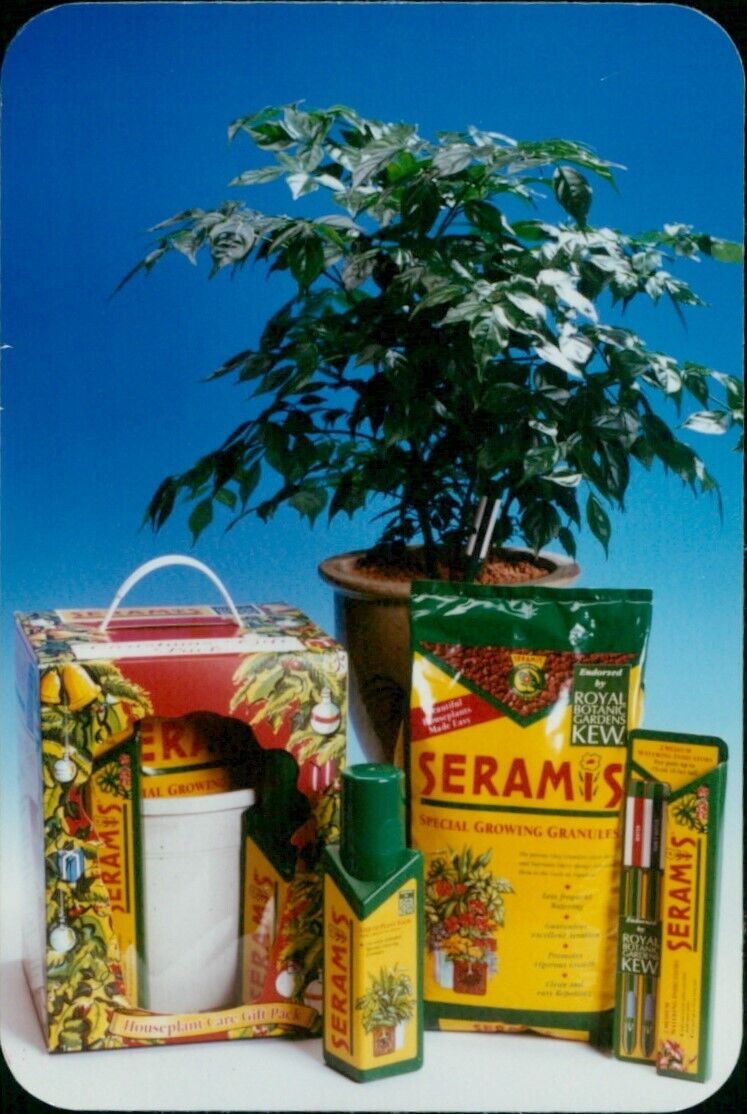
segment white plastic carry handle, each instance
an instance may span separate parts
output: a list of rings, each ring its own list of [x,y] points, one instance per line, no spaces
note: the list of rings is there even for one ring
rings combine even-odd
[[[218,589],[226,603],[237,626],[243,629],[243,624],[237,609],[229,593],[217,575],[206,565],[194,558],[176,553],[155,558],[139,566],[122,584],[118,590],[99,628],[100,632],[105,633],[116,610],[124,597],[134,585],[150,573],[158,569],[170,566],[180,565],[194,568],[206,575]]]

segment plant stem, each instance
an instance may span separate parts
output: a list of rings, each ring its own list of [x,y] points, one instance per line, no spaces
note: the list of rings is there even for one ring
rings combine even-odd
[[[437,574],[437,550],[429,518],[427,505],[423,503],[418,503],[416,509],[417,516],[424,542],[424,551],[425,567],[427,575],[431,578],[436,578]]]
[[[330,269],[325,269],[322,273],[339,287],[344,290],[345,290],[344,284],[341,278],[336,273],[329,270]]]
[[[440,226],[434,235],[434,239],[438,240],[456,217],[461,207],[460,203],[456,203],[445,215],[443,220]]]

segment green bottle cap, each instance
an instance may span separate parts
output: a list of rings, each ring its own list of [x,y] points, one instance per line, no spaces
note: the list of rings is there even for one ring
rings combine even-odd
[[[343,867],[353,877],[366,881],[384,880],[400,865],[405,844],[404,777],[402,771],[391,765],[364,763],[348,767],[342,773],[342,807],[340,856]]]

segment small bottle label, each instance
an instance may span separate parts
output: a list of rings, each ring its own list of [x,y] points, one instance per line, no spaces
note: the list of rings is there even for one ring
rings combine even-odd
[[[262,1000],[271,971],[271,959],[277,936],[279,922],[287,897],[288,885],[252,839],[247,835],[245,840],[241,950],[241,1002],[251,1003]],[[275,998],[274,985],[270,987],[270,995]]]
[[[354,1068],[364,1071],[392,1066],[413,1059],[418,1054],[417,941],[418,879],[411,878],[385,900],[379,908],[362,921],[357,919],[332,878],[325,875],[324,1040],[326,1051]]]

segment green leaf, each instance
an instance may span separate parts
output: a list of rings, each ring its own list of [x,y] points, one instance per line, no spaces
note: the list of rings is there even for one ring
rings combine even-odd
[[[578,486],[582,478],[581,472],[561,471],[544,476],[545,479],[564,488],[573,488]]]
[[[685,387],[702,406],[707,406],[709,395],[707,379],[708,374],[707,370],[696,365],[684,363],[682,370],[682,379]]]
[[[715,371],[711,371],[709,375],[724,388],[726,396],[726,401],[730,409],[735,410],[741,410],[744,406],[744,385],[743,381],[727,374]],[[690,369],[694,365],[686,365]]]
[[[150,521],[154,530],[158,531],[171,514],[173,509],[179,485],[174,477],[167,477],[159,486],[150,503],[146,513],[146,520]]]
[[[265,459],[270,466],[284,476],[290,466],[289,441],[288,434],[275,424],[268,422],[263,425],[258,434],[258,439],[263,446]]]
[[[605,489],[622,507],[624,498],[630,479],[630,471],[627,445],[613,441],[605,441],[600,444],[600,460],[605,476]]]
[[[303,516],[307,517],[312,525],[318,515],[324,508],[327,502],[326,492],[322,488],[305,484],[289,499],[289,503]]]
[[[743,248],[741,244],[720,239],[705,235],[697,236],[696,241],[701,250],[706,254],[719,261],[730,263],[741,263],[744,257]]]
[[[523,467],[525,479],[550,472],[558,460],[559,452],[556,446],[549,444],[532,448],[525,453]],[[553,478],[547,475],[548,479]]]
[[[252,170],[246,171],[241,174],[232,180],[229,184],[233,186],[241,186],[255,184],[262,184],[273,181],[283,173],[283,168],[279,166],[268,166]]]
[[[517,446],[508,433],[501,433],[483,441],[477,451],[477,464],[480,469],[490,474],[494,474],[507,468],[514,464],[521,462],[521,456]]]
[[[515,235],[521,239],[533,242],[546,241],[551,235],[541,221],[525,220],[523,221],[515,221],[511,223],[511,227]]]
[[[359,479],[355,474],[348,472],[343,475],[331,500],[329,510],[329,516],[330,522],[337,513],[344,512],[351,518],[355,512],[365,505],[366,499],[366,491]]]
[[[588,497],[586,507],[586,515],[587,521],[593,534],[602,544],[607,556],[609,542],[611,535],[611,524],[608,515],[592,491]]]
[[[390,162],[386,165],[386,176],[388,181],[392,184],[399,183],[411,176],[419,170],[420,165],[413,155],[409,151],[403,150],[398,152]]]
[[[241,472],[239,476],[239,494],[242,505],[245,507],[248,500],[258,484],[261,476],[261,465],[259,461],[255,461],[247,470]]]
[[[599,433],[602,437],[620,442],[625,448],[629,448],[637,437],[640,429],[640,421],[637,414],[633,411],[624,407],[609,406],[601,415],[593,420],[591,424]]]
[[[189,517],[188,525],[195,543],[203,531],[212,521],[213,517],[213,507],[211,498],[205,498],[195,505]]]
[[[255,127],[244,127],[259,148],[265,150],[281,150],[293,145],[295,141],[285,128],[281,125],[273,122],[259,124]]]
[[[506,234],[506,230],[500,210],[485,200],[475,200],[465,203],[465,213],[471,223],[487,233],[502,236]]]
[[[403,193],[400,205],[400,210],[403,221],[416,228],[421,235],[425,235],[432,226],[439,214],[441,203],[441,197],[437,188],[433,183],[424,179],[408,187]]]
[[[214,472],[218,453],[210,453],[198,460],[194,466],[182,477],[184,484],[189,487],[190,496],[193,498],[207,482],[210,477]]]
[[[556,197],[562,206],[577,222],[580,226],[584,226],[592,202],[592,191],[585,178],[577,171],[567,166],[557,167],[553,179],[553,186]]]
[[[214,497],[216,501],[232,509],[236,508],[237,498],[236,493],[230,489],[223,487],[216,492]]]
[[[521,518],[521,530],[526,540],[535,551],[539,551],[542,547],[558,535],[561,528],[558,512],[552,503],[541,500],[534,500],[526,509]]]
[[[324,268],[325,263],[323,246],[315,232],[299,238],[288,247],[287,252],[289,266],[293,276],[302,288],[308,287],[318,276]]]
[[[725,433],[732,423],[732,414],[727,411],[700,411],[689,416],[683,424],[683,428],[710,435],[719,435]]]
[[[664,442],[657,447],[657,454],[666,468],[670,469],[694,489],[698,470],[698,457],[689,446],[673,438]]]
[[[233,139],[239,130],[244,130],[248,131],[250,128],[258,126],[268,122],[276,121],[281,115],[281,108],[274,106],[267,106],[257,112],[247,116],[237,118],[229,125],[228,132],[229,141]]]
[[[434,284],[428,292],[423,295],[419,300],[413,314],[428,308],[441,304],[452,301],[458,298],[462,295],[463,291],[462,287],[455,283],[451,283],[446,280],[442,280]]]
[[[577,550],[575,537],[572,531],[567,527],[561,527],[557,534],[558,540],[564,550],[570,557],[575,558]]]
[[[454,143],[439,149],[433,159],[432,164],[439,176],[446,177],[456,174],[467,167],[475,156],[475,149],[473,145],[462,143]]]

